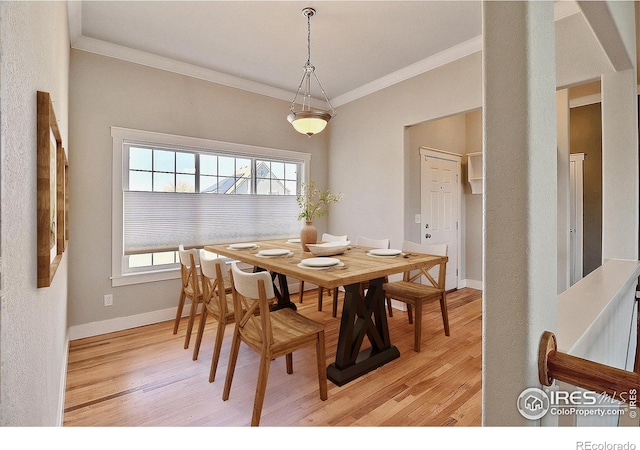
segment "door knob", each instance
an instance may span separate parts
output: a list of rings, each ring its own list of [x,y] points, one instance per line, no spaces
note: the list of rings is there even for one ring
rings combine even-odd
[[[431,238],[431,235],[427,233],[426,235],[425,233],[425,238]]]
[[[429,229],[429,224],[425,224],[425,229]]]

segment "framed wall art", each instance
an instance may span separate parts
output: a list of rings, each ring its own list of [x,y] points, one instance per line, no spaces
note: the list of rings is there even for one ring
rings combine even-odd
[[[65,234],[67,209],[66,204],[66,184],[65,177],[67,160],[51,99],[49,93],[38,91],[37,96],[37,284],[38,288],[50,286],[66,246]]]

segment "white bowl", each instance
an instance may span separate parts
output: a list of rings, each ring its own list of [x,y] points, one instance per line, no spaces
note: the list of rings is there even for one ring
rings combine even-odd
[[[349,247],[351,241],[338,241],[334,242],[330,242],[322,244],[306,244],[312,254],[316,256],[329,256],[338,255],[344,253]]]

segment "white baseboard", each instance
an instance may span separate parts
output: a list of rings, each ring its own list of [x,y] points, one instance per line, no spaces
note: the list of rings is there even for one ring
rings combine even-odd
[[[130,316],[114,318],[102,321],[89,323],[70,327],[68,331],[68,341],[110,333],[161,322],[173,320],[177,311],[177,307],[174,307]],[[482,289],[482,282],[470,280],[462,280],[462,284],[466,283],[466,287],[470,287],[478,289]],[[392,308],[400,310],[406,310],[406,306],[404,303],[392,300]],[[289,286],[289,292],[294,293],[299,292],[299,283],[293,281]],[[318,288],[310,283],[305,283],[305,291]],[[188,315],[189,308],[185,308],[184,317]]]
[[[69,340],[74,340],[123,330],[175,319],[177,308],[176,307],[129,316],[116,318],[69,327]],[[183,317],[188,315],[189,308],[185,308],[186,313]]]
[[[391,304],[392,308],[398,310],[402,311],[406,311],[407,310],[407,306],[406,303],[391,299]]]
[[[175,307],[129,316],[116,318],[74,326],[71,326],[68,331],[69,341],[120,331],[146,325],[173,320],[177,311],[177,306]],[[294,282],[289,285],[289,292],[294,293],[299,292],[299,282]],[[182,316],[185,317],[189,314],[189,303],[187,303]],[[305,284],[305,291],[308,289],[315,289],[317,286],[310,284]]]
[[[481,290],[483,289],[483,283],[482,281],[467,279],[465,279],[460,281],[460,288],[466,288],[464,287]]]
[[[58,412],[57,422],[59,427],[62,427],[64,424],[64,409],[66,390],[67,371],[68,365],[69,343],[70,341],[69,336],[69,332],[67,332],[65,347],[61,369],[62,370],[59,395]]]

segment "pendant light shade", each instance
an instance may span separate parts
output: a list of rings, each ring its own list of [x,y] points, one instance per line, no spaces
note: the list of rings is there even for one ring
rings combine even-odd
[[[332,117],[329,113],[321,111],[301,111],[297,113],[292,112],[286,117],[298,133],[306,134],[309,136],[319,133],[324,130],[327,124]]]
[[[290,111],[287,117],[288,121],[292,124],[295,130],[310,137],[324,130],[327,124],[335,114],[335,112],[315,72],[315,68],[310,61],[310,18],[316,14],[315,9],[311,8],[303,8],[302,13],[307,18],[308,34],[307,38],[308,50],[308,58],[304,68],[304,73],[296,94],[291,104]],[[328,106],[327,110],[319,109],[311,107],[311,85],[312,77],[318,85],[321,91],[325,101]],[[297,100],[299,95],[303,98],[299,110],[295,110]]]

